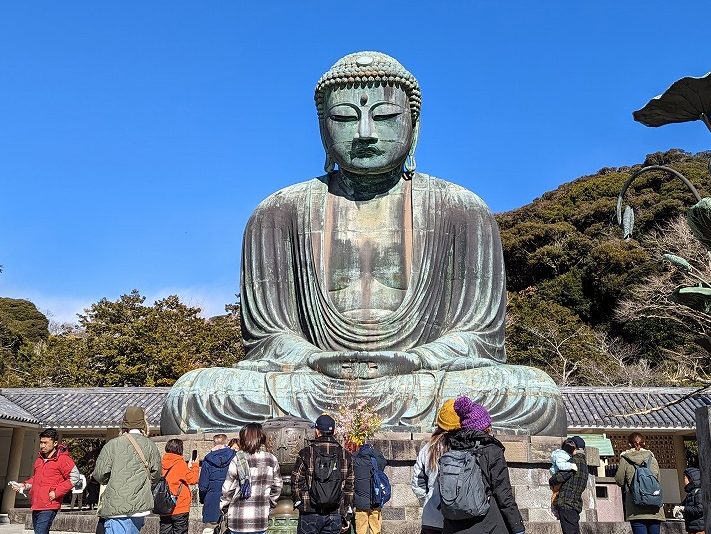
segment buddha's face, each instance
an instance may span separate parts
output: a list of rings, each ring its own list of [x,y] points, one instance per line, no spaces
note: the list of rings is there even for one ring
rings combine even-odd
[[[410,149],[413,138],[413,127],[408,98],[404,90],[390,86],[375,86],[360,88],[338,88],[330,91],[324,101],[324,119],[321,124],[321,132],[326,148],[339,167],[356,174],[377,174],[391,171],[402,166]]]

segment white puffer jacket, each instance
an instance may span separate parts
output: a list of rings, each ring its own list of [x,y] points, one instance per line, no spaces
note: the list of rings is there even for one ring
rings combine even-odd
[[[423,507],[422,516],[422,525],[425,526],[439,529],[443,529],[443,517],[440,508],[441,499],[437,482],[437,469],[430,469],[429,464],[429,456],[430,444],[426,443],[419,452],[413,471],[411,485],[413,492],[417,497]]]

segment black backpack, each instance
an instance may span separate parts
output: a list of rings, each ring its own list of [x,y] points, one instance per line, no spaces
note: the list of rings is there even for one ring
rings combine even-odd
[[[170,489],[169,484],[166,478],[172,467],[166,471],[165,475],[160,477],[158,481],[152,484],[152,491],[154,503],[153,512],[159,515],[171,515],[177,503],[177,499],[182,489],[182,480],[180,483],[178,489],[177,494],[173,495]]]
[[[337,446],[329,453],[315,445],[311,445],[311,455],[312,465],[309,495],[311,504],[318,513],[329,513],[339,508],[342,500],[342,487],[343,483],[341,470],[342,452],[341,447]]]

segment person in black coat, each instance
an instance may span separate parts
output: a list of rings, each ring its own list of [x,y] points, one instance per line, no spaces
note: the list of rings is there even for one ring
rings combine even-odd
[[[698,468],[691,467],[684,470],[685,491],[687,495],[683,501],[681,506],[675,509],[675,516],[677,510],[680,510],[684,519],[687,533],[699,533],[705,531],[704,519],[703,502],[701,490],[701,474]]]
[[[371,503],[372,489],[372,459],[375,458],[379,470],[384,470],[387,462],[381,452],[368,444],[363,444],[353,456],[353,461],[355,492],[354,496],[355,518],[355,526],[356,534],[368,534],[369,529],[371,534],[380,534],[382,526],[381,508],[373,508]]]
[[[94,510],[99,501],[100,485],[97,481],[90,477],[90,478],[87,482],[87,486],[86,490],[87,494],[85,502],[89,510]]]
[[[444,517],[443,534],[523,534],[525,529],[521,515],[513,496],[507,464],[504,458],[504,445],[491,435],[491,418],[487,410],[467,397],[459,397],[454,404],[454,408],[461,421],[461,429],[450,437],[451,450],[461,450],[474,449],[478,444],[481,448],[479,462],[490,497],[490,509],[484,517],[462,520],[451,520]]]

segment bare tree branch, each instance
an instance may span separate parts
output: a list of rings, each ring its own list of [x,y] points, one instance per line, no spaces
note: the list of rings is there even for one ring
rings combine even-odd
[[[680,216],[644,239],[643,244],[659,256],[660,262],[666,252],[685,258],[693,267],[693,273],[684,272],[670,265],[664,269],[645,278],[642,283],[632,288],[630,297],[620,302],[616,311],[617,318],[622,321],[631,321],[643,318],[663,321],[672,326],[684,341],[682,351],[663,350],[666,360],[661,369],[667,382],[681,384],[700,383],[704,384],[711,383],[711,377],[707,370],[711,365],[711,356],[706,348],[699,345],[704,340],[708,341],[711,330],[711,315],[674,302],[670,297],[679,286],[693,286],[698,284],[697,278],[711,279],[711,268],[708,251],[693,235],[684,217]]]

